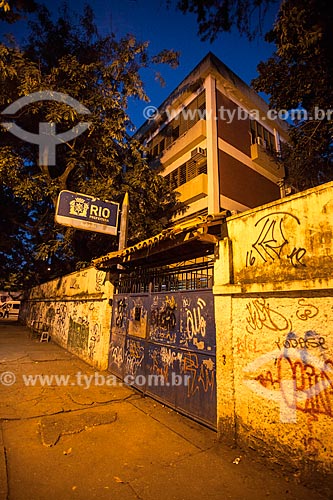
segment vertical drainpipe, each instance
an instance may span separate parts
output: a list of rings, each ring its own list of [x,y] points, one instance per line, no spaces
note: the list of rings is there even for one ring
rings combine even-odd
[[[220,210],[219,176],[218,161],[218,147],[217,124],[216,84],[216,79],[211,75],[206,76],[205,83],[204,83],[206,95],[206,126],[207,148],[207,165],[208,187],[208,214],[217,214]]]

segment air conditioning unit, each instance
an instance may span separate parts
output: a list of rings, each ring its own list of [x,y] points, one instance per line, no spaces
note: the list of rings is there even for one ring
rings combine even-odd
[[[191,151],[191,158],[192,158],[198,155],[206,157],[206,149],[199,147],[198,147]]]
[[[266,141],[262,138],[258,136],[257,138],[256,136],[256,143],[261,146],[261,147],[266,148]]]

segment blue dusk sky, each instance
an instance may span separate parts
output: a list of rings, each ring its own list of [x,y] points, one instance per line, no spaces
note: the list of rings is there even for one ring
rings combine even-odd
[[[158,69],[166,83],[164,87],[155,79],[154,69],[145,70],[141,73],[144,83],[146,92],[150,99],[150,104],[158,107],[166,98],[210,50],[248,84],[257,76],[256,66],[261,60],[265,60],[273,53],[274,45],[266,43],[263,36],[259,36],[255,41],[250,42],[236,31],[230,34],[220,35],[214,43],[202,42],[198,36],[196,18],[193,14],[183,14],[175,9],[176,0],[172,0],[168,9],[166,0],[144,0],[96,0],[88,2],[94,10],[97,24],[101,33],[106,34],[113,32],[119,37],[131,32],[139,41],[149,41],[149,51],[151,55],[158,53],[162,49],[173,49],[180,52],[180,66],[176,69],[172,69],[162,64]],[[132,100],[129,107],[129,114],[134,124],[138,127],[144,122],[143,109],[147,104]],[[0,24],[0,34],[10,31],[20,40],[24,35],[24,23],[20,22],[15,25]],[[278,3],[268,11],[263,29],[263,33],[269,30],[274,22],[278,8]],[[60,0],[44,1],[51,12],[56,13],[59,7],[64,2]],[[73,11],[79,12],[86,2],[82,0],[67,3]]]

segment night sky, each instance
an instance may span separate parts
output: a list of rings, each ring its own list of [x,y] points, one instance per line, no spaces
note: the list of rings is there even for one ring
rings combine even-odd
[[[195,16],[191,14],[183,14],[176,10],[174,6],[166,8],[166,1],[158,0],[96,0],[88,3],[93,7],[96,17],[96,21],[102,34],[113,32],[119,37],[128,33],[134,34],[138,40],[150,42],[149,49],[150,53],[154,54],[165,48],[181,51],[180,64],[177,69],[171,69],[164,65],[158,68],[166,82],[164,88],[155,79],[154,70],[143,70],[142,75],[146,90],[152,105],[159,106],[170,93],[210,50],[248,84],[257,75],[256,68],[259,61],[267,59],[273,51],[274,46],[265,42],[262,36],[253,42],[249,42],[245,37],[241,37],[236,31],[231,34],[220,35],[215,43],[202,42],[197,35],[197,25]],[[130,103],[129,113],[134,124],[138,127],[143,123],[144,119],[142,112],[146,104],[136,101]],[[24,22],[12,26],[1,22],[0,29],[0,34],[10,30],[19,39],[24,36]],[[279,5],[275,5],[267,16],[263,31],[266,32],[273,24]],[[47,5],[51,12],[57,12],[58,7],[62,4],[61,0],[41,2]],[[78,0],[74,2],[68,2],[70,8],[78,12],[86,2],[82,0]]]

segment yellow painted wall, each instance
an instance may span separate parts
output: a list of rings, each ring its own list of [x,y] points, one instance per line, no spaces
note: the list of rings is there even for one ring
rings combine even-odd
[[[245,444],[265,452],[275,459],[282,459],[300,469],[303,476],[315,477],[317,472],[333,475],[333,212],[333,182],[229,218],[227,222],[227,238],[220,242],[219,258],[215,266],[214,288],[217,337],[217,389],[218,423],[221,439]]]
[[[91,267],[48,282],[32,289],[27,300],[24,301],[19,317],[29,326],[33,320],[39,321],[48,325],[52,340],[59,344],[90,364],[102,370],[107,368],[109,345],[111,316],[112,308],[108,300],[113,297],[113,286],[110,282],[106,273]]]

